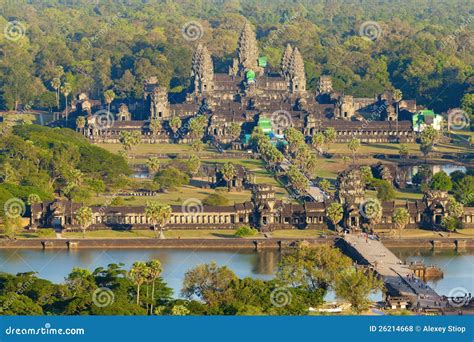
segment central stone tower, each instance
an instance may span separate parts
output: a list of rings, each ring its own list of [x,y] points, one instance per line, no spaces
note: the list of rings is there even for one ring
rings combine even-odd
[[[250,24],[246,22],[238,40],[237,56],[238,68],[238,74],[243,76],[246,71],[251,70],[255,72],[260,74],[263,70],[258,65],[258,59],[259,55],[257,42],[255,34]]]

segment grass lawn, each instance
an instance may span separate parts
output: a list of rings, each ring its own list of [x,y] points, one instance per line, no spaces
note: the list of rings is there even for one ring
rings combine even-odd
[[[191,145],[187,144],[176,144],[159,143],[155,144],[139,144],[133,147],[130,153],[131,156],[137,155],[150,154],[156,153],[159,154],[194,154],[198,155],[211,152],[218,152],[215,148],[210,146],[206,145],[203,151],[197,152],[192,149]],[[118,153],[119,150],[122,149],[122,145],[118,143],[98,143],[96,145],[105,149],[113,153]]]
[[[226,188],[210,189],[204,189],[186,185],[188,186],[183,186],[175,190],[159,194],[155,196],[120,197],[124,199],[124,205],[130,205],[134,206],[141,205],[145,205],[147,201],[153,200],[154,201],[158,201],[172,205],[181,205],[186,200],[191,198],[193,199],[204,200],[209,194],[218,193],[224,196],[229,200],[229,204],[240,203],[251,200],[251,192],[248,190],[244,190],[240,192],[234,191],[228,192]],[[89,202],[92,205],[101,205],[108,202],[109,197],[103,195],[91,198]]]
[[[22,231],[16,234],[15,233],[15,238],[20,239],[32,239],[51,238],[55,238],[56,236],[55,231],[52,229],[39,229],[36,231]],[[2,234],[4,233],[0,232],[0,238],[7,238]]]

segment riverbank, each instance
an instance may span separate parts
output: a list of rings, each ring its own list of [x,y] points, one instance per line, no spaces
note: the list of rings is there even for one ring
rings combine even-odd
[[[17,248],[30,249],[97,249],[101,248],[114,249],[134,249],[151,248],[162,249],[166,248],[171,249],[248,249],[252,250],[267,249],[283,249],[293,247],[302,243],[310,245],[333,244],[338,237],[321,237],[319,238],[306,238],[302,239],[288,238],[229,238],[197,239],[189,238],[185,239],[177,238],[165,239],[143,238],[125,238],[119,239],[97,238],[83,238],[60,239],[56,238],[32,239],[0,240],[0,249],[13,249]],[[443,238],[434,239],[418,238],[406,238],[402,239],[392,238],[381,239],[385,246],[395,248],[401,247],[433,249],[470,249],[474,248],[474,239],[470,238],[463,239]]]

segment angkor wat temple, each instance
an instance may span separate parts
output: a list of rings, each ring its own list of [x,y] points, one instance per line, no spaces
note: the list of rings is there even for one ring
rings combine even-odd
[[[207,133],[209,137],[225,144],[238,145],[241,139],[230,134],[230,125],[235,122],[241,126],[243,134],[249,134],[261,118],[271,119],[275,134],[281,134],[287,127],[291,126],[301,130],[305,135],[310,136],[329,127],[334,127],[337,133],[337,141],[344,142],[356,136],[363,142],[409,142],[415,139],[411,118],[417,107],[415,100],[395,99],[393,93],[388,91],[370,98],[358,98],[334,91],[331,76],[321,76],[316,92],[310,92],[307,88],[303,57],[297,47],[287,45],[278,70],[270,69],[265,58],[260,57],[255,34],[250,24],[246,23],[239,37],[237,50],[232,64],[227,73],[214,73],[213,59],[205,45],[197,45],[192,58],[191,73],[193,80],[193,86],[186,95],[186,100],[179,103],[170,103],[167,89],[159,84],[156,77],[151,77],[144,83],[144,98],[142,104],[133,104],[134,113],[126,104],[113,104],[112,108],[117,112],[112,120],[105,120],[108,124],[104,125],[101,118],[94,114],[101,108],[99,102],[90,101],[84,93],[74,103],[77,115],[83,115],[87,117],[86,125],[83,130],[84,134],[92,140],[106,142],[116,142],[121,131],[140,131],[143,142],[165,142],[188,141],[190,138],[186,129],[186,121],[197,115],[206,115],[208,119]],[[175,116],[182,119],[183,127],[176,135],[170,131],[168,121]],[[149,124],[152,119],[162,121],[161,131],[152,133]]]
[[[208,206],[194,203],[192,209],[185,203],[181,206],[173,205],[171,219],[165,224],[165,229],[233,229],[245,225],[252,226],[263,232],[285,229],[311,229],[325,227],[332,227],[326,215],[326,209],[331,201],[295,203],[276,198],[272,187],[268,185],[254,185],[251,201],[227,206]],[[377,228],[394,228],[392,217],[397,208],[406,207],[410,217],[407,228],[426,227],[432,229],[437,227],[441,229],[443,218],[449,215],[449,202],[447,192],[433,191],[426,194],[423,200],[401,203],[393,201],[381,203],[365,196],[361,173],[358,168],[351,168],[341,173],[338,178],[337,191],[334,200],[341,203],[344,211],[344,216],[339,225],[346,228],[359,228],[370,222],[368,206],[381,205],[381,216],[378,221]],[[145,206],[122,206],[118,207],[105,205],[91,207],[93,214],[93,221],[89,229],[151,229],[151,223],[145,212]],[[53,201],[34,204],[31,207],[30,228],[59,227],[70,231],[80,230],[74,214],[83,204],[58,199]],[[464,213],[460,219],[465,228],[474,228],[474,207],[464,207]]]

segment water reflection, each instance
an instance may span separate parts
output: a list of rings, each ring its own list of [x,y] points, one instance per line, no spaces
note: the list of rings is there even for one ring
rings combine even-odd
[[[87,268],[91,271],[98,267],[104,267],[112,263],[123,263],[125,268],[129,269],[133,262],[159,259],[163,266],[163,276],[165,280],[174,291],[175,295],[179,295],[183,279],[186,272],[197,265],[214,261],[219,265],[226,265],[240,277],[250,277],[262,279],[271,279],[282,254],[276,250],[265,250],[257,252],[246,250],[210,250],[200,249],[196,250],[152,249],[147,250],[129,249],[110,249],[106,250],[90,249],[77,250],[0,250],[0,271],[16,274],[20,272],[37,271],[40,277],[48,279],[54,282],[62,282],[73,267]],[[428,265],[434,264],[440,266],[444,272],[444,279],[429,282],[439,293],[447,295],[454,287],[462,287],[474,294],[474,251],[433,250],[419,249],[399,249],[393,250],[396,255],[407,262],[416,261],[422,261]]]

